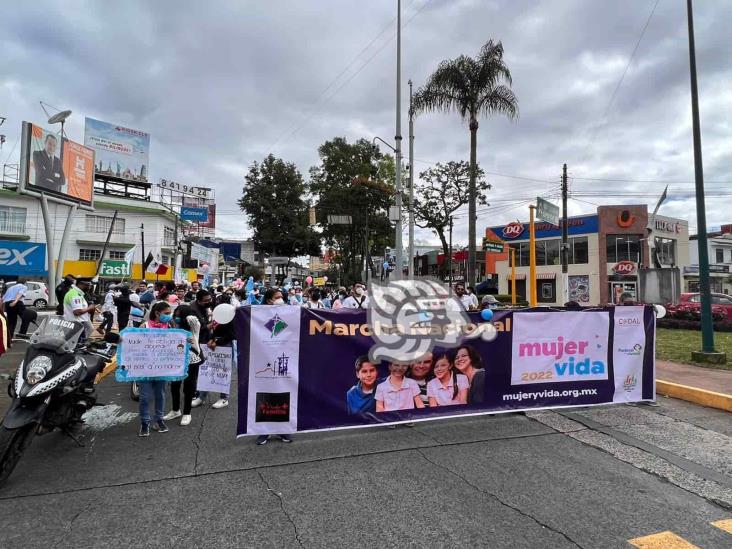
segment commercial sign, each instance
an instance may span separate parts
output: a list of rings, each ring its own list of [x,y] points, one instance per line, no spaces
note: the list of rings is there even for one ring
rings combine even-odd
[[[367,323],[367,311],[355,311],[346,318],[339,312],[292,307],[246,307],[237,308],[235,324],[239,349],[246,349],[238,354],[238,432],[239,436],[359,427],[542,408],[581,406],[654,400],[654,359],[655,315],[652,307],[604,308],[587,311],[495,311],[492,321],[498,336],[490,341],[475,336],[486,324],[477,313],[467,313],[469,324],[435,323],[426,329],[431,333],[456,333],[458,347],[450,349],[436,348],[424,358],[430,360],[430,372],[419,380],[413,372],[386,362],[370,361],[368,355],[377,335],[391,334],[394,328],[409,330],[413,327]],[[454,357],[462,349],[467,350],[477,372],[470,380],[456,369]],[[427,401],[421,399],[419,381],[426,381]],[[450,384],[451,378],[459,389],[455,394]]]
[[[85,145],[95,151],[96,155],[95,161],[97,174],[110,176],[132,181],[148,182],[150,137],[148,133],[86,117],[85,122]]]
[[[487,252],[496,253],[502,253],[504,250],[504,242],[499,240],[493,240],[483,237],[483,251]]]
[[[625,260],[617,263],[612,267],[613,272],[619,275],[632,275],[636,273],[637,269],[637,264],[634,262]]]
[[[32,242],[10,241],[0,241],[0,276],[6,276],[10,275],[21,276],[47,276],[46,259],[46,244]]]
[[[655,225],[656,230],[672,233],[681,233],[681,224],[677,222],[665,220],[657,219]]]
[[[125,260],[110,260],[106,259],[101,262],[99,274],[100,277],[118,278],[131,276],[130,270],[130,266]]]
[[[595,213],[590,215],[569,218],[567,223],[568,235],[573,236],[597,233],[599,228],[598,217]],[[525,226],[519,222],[514,222],[504,226],[496,226],[487,228],[506,239],[523,241],[529,239],[529,232]],[[534,226],[537,239],[550,238],[561,238],[561,219],[559,226],[545,222],[536,222]],[[510,236],[505,233],[506,229]],[[523,230],[517,226],[524,227]]]
[[[93,202],[94,168],[95,154],[93,150],[59,135],[27,122],[23,122],[21,154],[21,175],[20,179],[21,189],[38,193],[42,193],[89,205]]]
[[[513,239],[517,238],[522,235],[525,229],[524,225],[517,221],[516,222],[512,222],[503,227],[502,232],[504,238]]]
[[[556,226],[559,226],[559,207],[542,198],[537,197],[537,218],[541,220]]]
[[[206,222],[208,219],[208,208],[202,208],[187,206],[181,206],[180,214],[180,218],[185,221],[200,222]]]
[[[211,189],[207,188],[186,185],[170,180],[162,179],[158,185],[161,189],[165,189],[191,195],[198,198],[207,199],[209,196]]]

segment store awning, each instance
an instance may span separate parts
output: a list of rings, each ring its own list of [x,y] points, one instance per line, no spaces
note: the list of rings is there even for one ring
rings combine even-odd
[[[515,277],[516,280],[525,280],[526,278],[526,274],[521,274],[517,273]],[[509,281],[513,278],[512,277],[510,273],[506,276]]]
[[[537,274],[537,280],[554,280],[556,277],[556,273],[541,273]]]

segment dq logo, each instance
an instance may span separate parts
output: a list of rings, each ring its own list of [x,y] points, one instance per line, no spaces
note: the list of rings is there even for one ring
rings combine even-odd
[[[633,262],[628,260],[619,262],[613,266],[612,270],[617,274],[622,275],[631,275],[635,273],[636,269],[636,264]]]
[[[617,217],[617,225],[622,228],[628,228],[632,226],[636,219],[635,215],[631,214],[629,210],[622,210]]]
[[[511,239],[519,237],[523,233],[525,228],[522,223],[516,221],[508,224],[503,228],[502,232],[504,237]]]

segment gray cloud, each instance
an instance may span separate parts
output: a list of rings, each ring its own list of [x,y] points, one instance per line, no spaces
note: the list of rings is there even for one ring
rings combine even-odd
[[[234,205],[247,165],[271,152],[297,164],[304,175],[317,161],[317,146],[333,136],[394,138],[394,27],[389,28],[343,72],[347,65],[395,16],[395,1],[321,0],[316,2],[196,2],[183,6],[177,2],[26,2],[4,7],[0,21],[0,115],[9,117],[2,129],[9,136],[0,157],[4,161],[19,133],[21,120],[44,121],[38,100],[75,111],[66,131],[81,141],[85,115],[146,130],[152,134],[151,176],[215,187],[219,201],[221,235],[239,236],[249,231]],[[573,191],[662,192],[663,184],[633,184],[587,181],[579,177],[669,181],[672,196],[684,195],[664,206],[664,213],[687,218],[695,228],[694,202],[688,196],[693,178],[685,5],[681,2],[660,2],[613,104],[607,106],[654,1],[555,0],[551,1],[405,0],[403,19],[403,136],[407,134],[408,77],[419,87],[441,60],[463,54],[474,55],[488,38],[502,39],[522,111],[516,124],[500,118],[481,119],[477,154],[485,171],[544,180],[540,183],[490,175],[492,209],[481,209],[478,227],[526,217],[526,208],[510,200],[555,192],[563,161],[569,163]],[[732,67],[726,52],[732,12],[732,2],[710,1],[696,4],[696,31],[706,180],[732,182],[729,143],[732,96],[728,90]],[[468,127],[455,115],[425,114],[416,120],[415,157],[430,162],[468,158]],[[713,227],[728,221],[729,198],[708,198],[707,222]],[[627,203],[654,199],[577,196],[593,203]],[[465,214],[456,225],[456,241],[467,241]],[[590,212],[595,206],[571,200],[570,213]],[[418,239],[433,240],[429,232],[418,230]],[[710,192],[730,187],[709,183]],[[430,166],[417,162],[417,172]]]

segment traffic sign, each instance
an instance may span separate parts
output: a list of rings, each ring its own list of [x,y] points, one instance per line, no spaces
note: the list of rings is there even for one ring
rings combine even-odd
[[[553,225],[559,226],[559,207],[544,199],[537,197],[537,218]]]

